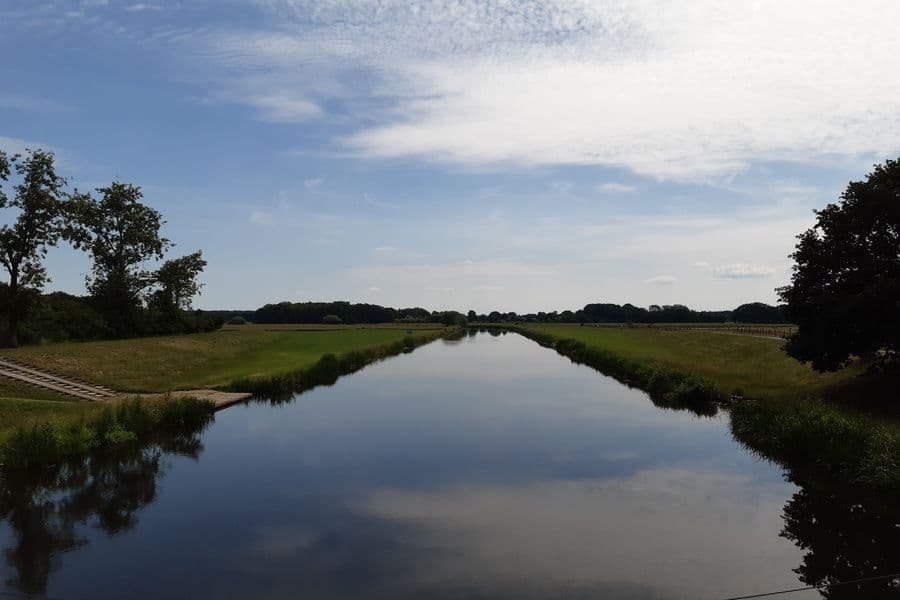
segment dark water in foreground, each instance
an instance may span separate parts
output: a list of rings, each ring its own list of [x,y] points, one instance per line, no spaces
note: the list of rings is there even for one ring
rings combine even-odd
[[[437,342],[305,394],[282,406],[257,403],[225,410],[207,431],[98,459],[88,464],[4,484],[0,501],[0,589],[10,595],[30,593],[58,598],[624,598],[723,598],[900,570],[900,526],[888,510],[785,483],[781,470],[752,456],[731,439],[725,419],[659,409],[646,397],[516,335],[480,335],[455,342]],[[858,589],[832,587],[830,598],[896,597],[885,582]],[[819,598],[821,593],[807,590],[783,598]]]

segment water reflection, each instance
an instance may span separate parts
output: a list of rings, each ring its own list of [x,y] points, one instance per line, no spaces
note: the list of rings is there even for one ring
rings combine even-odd
[[[803,488],[794,495],[785,507],[783,515],[785,526],[781,535],[794,543],[806,552],[799,567],[795,570],[801,580],[809,585],[823,586],[823,597],[835,600],[862,598],[897,598],[900,593],[900,578],[848,585],[836,585],[832,584],[900,572],[900,514],[898,498],[860,497],[851,493]]]
[[[134,444],[96,454],[87,460],[70,462],[51,469],[3,474],[0,480],[0,518],[11,530],[12,536],[4,550],[5,559],[11,574],[4,582],[8,587],[29,595],[45,593],[52,571],[59,567],[63,554],[87,545],[92,535],[82,529],[87,525],[112,536],[137,526],[137,513],[156,499],[158,481],[164,471],[164,454],[175,454],[198,458],[203,448],[197,430],[156,439],[143,445]]]

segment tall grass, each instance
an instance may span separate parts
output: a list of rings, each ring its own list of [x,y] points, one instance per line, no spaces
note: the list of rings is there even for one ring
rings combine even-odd
[[[95,450],[123,444],[140,442],[154,435],[167,432],[177,432],[184,429],[197,430],[209,423],[213,417],[214,406],[212,402],[191,398],[181,398],[150,400],[136,398],[105,407],[99,414],[67,422],[51,421],[17,429],[0,450],[0,465],[5,469],[24,469],[54,465],[67,459],[85,455]]]
[[[322,385],[333,385],[340,376],[355,372],[372,363],[407,351],[435,340],[458,332],[458,328],[450,328],[417,335],[408,335],[399,340],[390,343],[358,350],[352,350],[338,355],[331,353],[325,354],[312,366],[269,376],[243,378],[239,378],[220,388],[225,391],[252,393],[254,396],[277,401],[285,400],[300,392]]]
[[[777,461],[791,471],[793,478],[802,478],[809,473],[848,485],[900,490],[900,431],[896,428],[868,417],[813,400],[800,400],[789,401],[764,398],[750,402],[735,404],[731,409],[731,429],[736,439],[761,456]]]

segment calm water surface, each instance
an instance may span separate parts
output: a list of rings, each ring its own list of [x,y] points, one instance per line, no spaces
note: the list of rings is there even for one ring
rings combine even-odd
[[[785,481],[780,469],[745,452],[728,434],[727,420],[656,408],[646,396],[515,335],[478,335],[458,341],[440,341],[277,405],[255,403],[222,411],[207,431],[101,459],[89,465],[4,484],[0,503],[3,591],[61,598],[412,598],[597,598],[630,599],[721,598],[868,575],[873,569],[897,567],[900,529],[889,513],[803,490]],[[896,590],[882,585],[867,588],[867,597],[892,597]],[[835,587],[831,598],[866,597]],[[822,597],[810,591],[785,596],[793,599]]]

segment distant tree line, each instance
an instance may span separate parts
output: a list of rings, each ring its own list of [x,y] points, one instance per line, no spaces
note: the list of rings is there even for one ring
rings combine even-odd
[[[0,312],[4,317],[0,330],[10,347],[25,342],[98,339],[215,329],[221,324],[217,319],[191,310],[191,299],[202,290],[198,278],[207,264],[200,251],[166,261],[166,252],[174,245],[160,234],[164,222],[160,213],[141,202],[143,195],[139,187],[117,181],[96,190],[97,196],[67,189],[67,181],[56,173],[53,152],[31,150],[13,155],[0,151],[0,207],[4,225],[0,226],[0,264],[9,277],[0,284]],[[48,249],[62,242],[87,253],[93,262],[86,280],[89,296],[79,297],[62,293],[42,294],[43,287],[51,280],[44,264]],[[157,269],[149,269],[148,263],[162,261]]]
[[[455,311],[429,311],[421,307],[399,309],[364,303],[355,304],[345,301],[311,302],[296,303],[284,302],[266,305],[254,311],[245,312],[237,311],[223,311],[214,313],[228,320],[237,317],[256,323],[269,324],[283,324],[287,323],[308,324],[320,323],[335,324],[368,324],[392,322],[424,323],[465,324],[465,315]]]
[[[463,324],[469,322],[496,323],[522,322],[599,323],[708,323],[726,322],[774,324],[787,322],[782,308],[757,302],[741,305],[733,310],[717,311],[695,311],[683,305],[652,305],[647,308],[626,304],[622,305],[607,303],[588,304],[583,309],[521,314],[495,311],[479,314],[471,310],[465,315],[456,311],[430,311],[419,307],[398,309],[371,304],[336,301],[268,304],[254,311],[213,311],[206,314],[226,320],[237,319],[250,322],[268,324],[288,323],[309,324],[327,323],[334,324],[369,324],[391,322]]]
[[[571,323],[716,323],[729,322],[771,324],[785,323],[786,319],[782,308],[757,302],[742,305],[733,310],[713,311],[695,311],[683,305],[651,305],[647,308],[638,307],[628,303],[621,305],[610,303],[600,303],[588,304],[580,310],[574,311],[570,310],[521,314],[510,312],[503,313],[496,311],[481,315],[469,310],[468,321],[495,323],[500,322],[548,322]]]

